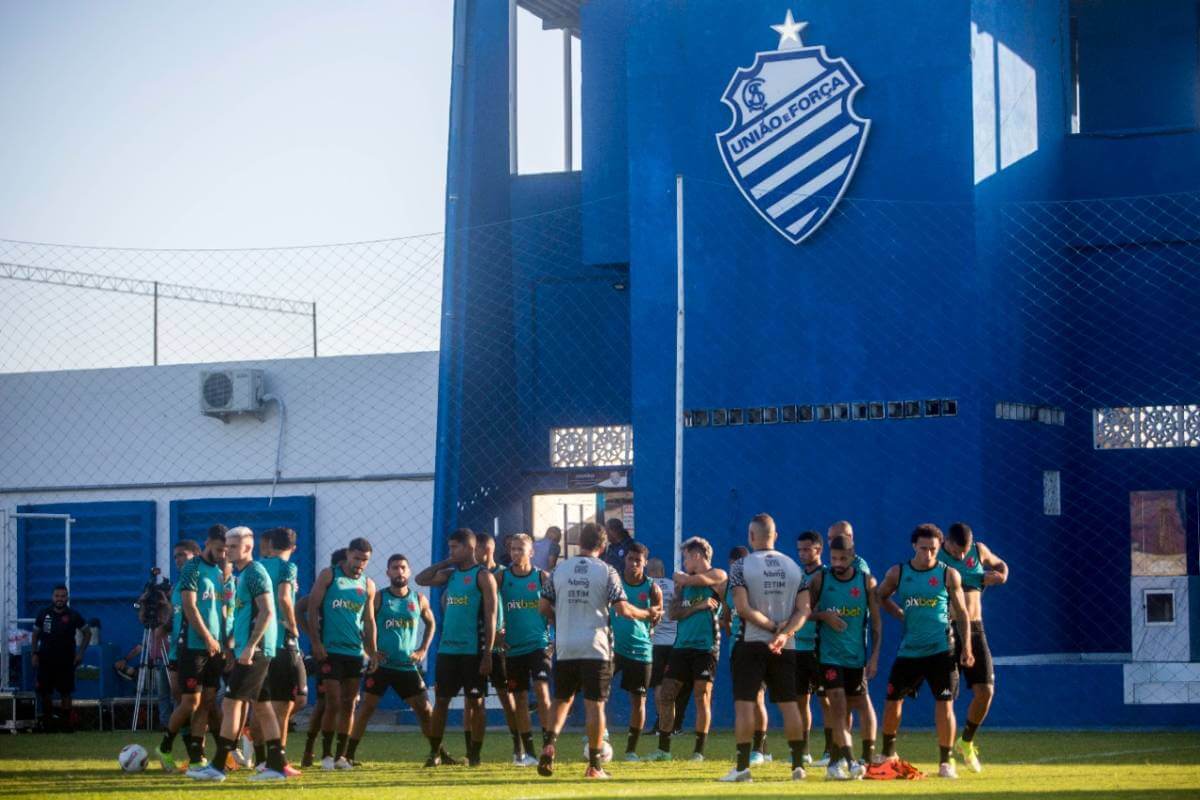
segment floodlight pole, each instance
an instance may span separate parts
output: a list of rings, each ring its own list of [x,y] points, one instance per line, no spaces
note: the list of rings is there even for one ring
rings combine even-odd
[[[676,206],[676,280],[677,284],[675,392],[674,491],[674,518],[673,522],[674,546],[674,570],[679,572],[681,565],[683,482],[683,418],[685,313],[684,270],[684,238],[683,175],[676,175],[675,184]]]

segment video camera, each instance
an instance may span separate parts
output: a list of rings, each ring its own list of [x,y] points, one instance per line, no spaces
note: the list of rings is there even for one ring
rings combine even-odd
[[[139,611],[139,618],[144,627],[154,627],[163,623],[163,610],[169,610],[170,603],[171,583],[167,578],[161,577],[161,569],[153,566],[150,570],[150,577],[144,586],[138,599],[132,606]]]

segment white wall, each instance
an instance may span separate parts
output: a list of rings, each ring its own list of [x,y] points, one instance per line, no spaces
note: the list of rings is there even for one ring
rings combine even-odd
[[[21,504],[131,500],[156,500],[158,564],[169,566],[170,500],[270,495],[279,412],[273,405],[264,421],[243,417],[227,424],[199,413],[199,372],[229,366],[265,369],[266,391],[282,396],[288,411],[282,462],[283,482],[275,494],[316,496],[317,565],[321,567],[330,552],[360,534],[371,540],[377,557],[368,572],[381,581],[387,555],[403,551],[416,569],[430,562],[436,422],[437,353],[422,353],[286,360],[224,365],[200,365],[0,375],[0,506],[11,511]],[[15,597],[14,575],[9,570],[10,597]],[[10,535],[8,555],[14,557],[15,535]]]

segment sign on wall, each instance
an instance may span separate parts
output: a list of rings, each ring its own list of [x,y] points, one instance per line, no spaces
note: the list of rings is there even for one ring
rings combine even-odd
[[[781,36],[776,51],[757,52],[752,66],[736,70],[721,99],[734,112],[730,128],[716,135],[721,156],[732,179],[750,204],[778,232],[795,245],[807,239],[828,218],[845,191],[856,169],[871,122],[855,114],[851,102],[863,83],[844,58],[830,59],[822,46],[804,46],[799,35],[807,23],[795,22],[790,9],[783,24],[770,26]]]

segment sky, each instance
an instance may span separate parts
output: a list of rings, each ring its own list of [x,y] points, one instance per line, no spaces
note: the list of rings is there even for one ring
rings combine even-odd
[[[36,2],[0,0],[0,175],[0,238],[107,246],[189,248],[269,246],[355,241],[438,231],[442,229],[450,80],[452,0],[362,0],[352,3],[257,0],[251,3],[220,0],[198,3],[127,0]]]
[[[0,242],[0,262],[297,299],[320,306],[320,351],[322,355],[437,348],[438,343],[454,0],[360,0],[350,3],[279,0],[184,2],[58,0],[52,3],[0,1],[0,239],[103,249],[39,247]],[[160,303],[158,316],[147,297],[0,279],[0,372],[135,365],[201,362],[303,355],[312,351],[311,319],[177,301]],[[562,32],[541,30],[541,22],[523,10],[518,13],[519,172],[562,170]],[[374,241],[349,248],[270,249]],[[580,127],[575,125],[575,167],[580,163]],[[575,109],[578,114],[581,77],[575,69]],[[244,248],[270,248],[262,252],[223,252]]]

